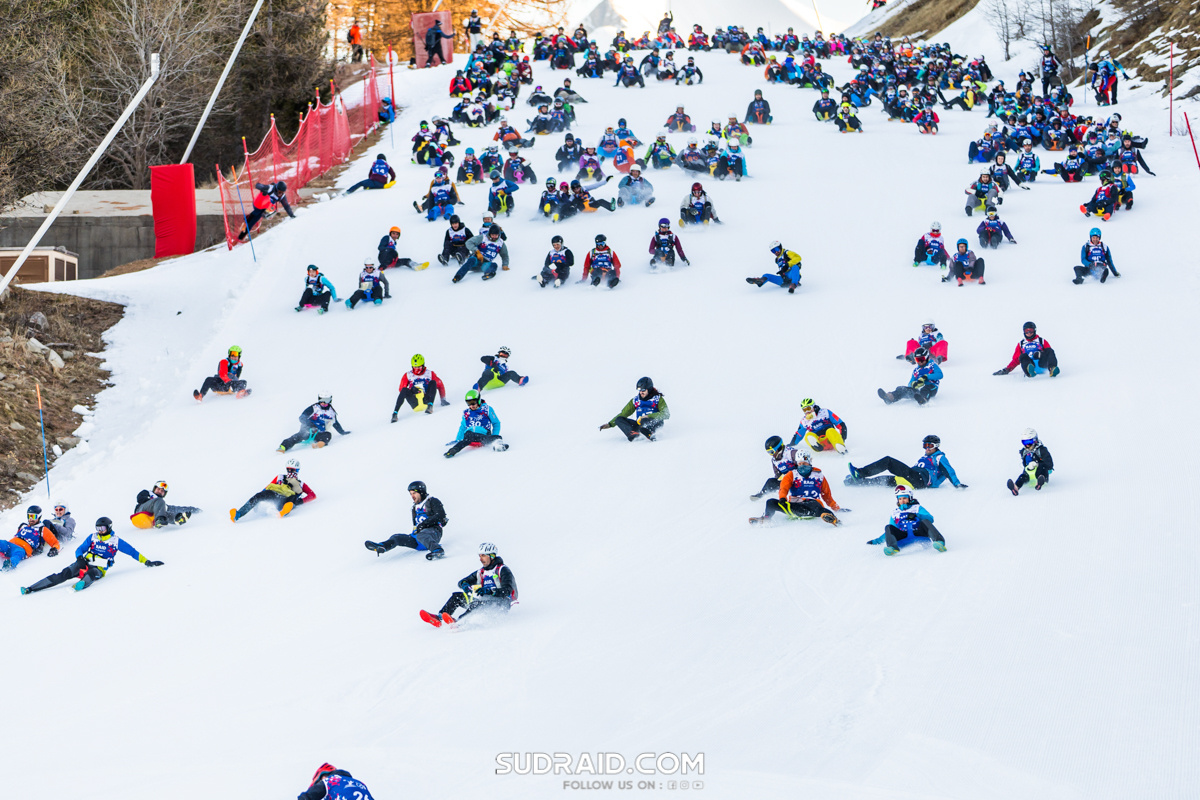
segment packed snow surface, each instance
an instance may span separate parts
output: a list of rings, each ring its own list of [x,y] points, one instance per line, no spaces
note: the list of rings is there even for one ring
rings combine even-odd
[[[650,170],[656,205],[585,214],[554,226],[533,216],[540,186],[522,186],[506,228],[513,270],[452,285],[450,268],[389,272],[393,298],[383,305],[296,314],[306,265],[317,264],[346,298],[363,261],[392,224],[402,226],[401,255],[434,261],[446,226],[413,213],[433,171],[408,163],[417,121],[448,111],[449,68],[396,76],[403,114],[378,147],[399,170],[398,186],[312,206],[242,248],[198,253],[141,273],[49,287],[128,304],[103,356],[113,378],[84,427],[87,442],[56,461],[52,499],[68,501],[85,535],[99,515],[163,568],[146,571],[122,555],[108,577],[81,594],[64,586],[25,598],[16,589],[70,563],[36,556],[0,578],[6,696],[0,744],[9,756],[5,795],[140,800],[295,796],[324,760],[363,778],[377,798],[563,797],[563,780],[648,780],[647,775],[495,775],[497,753],[704,753],[703,796],[714,798],[1190,798],[1200,793],[1200,611],[1194,493],[1197,273],[1186,220],[1197,169],[1187,142],[1169,138],[1161,101],[1123,94],[1125,123],[1151,138],[1134,208],[1100,224],[1077,211],[1095,188],[1044,177],[1028,192],[1013,188],[1000,211],[1019,243],[983,253],[963,212],[967,143],[982,132],[986,110],[944,112],[936,138],[864,108],[865,133],[843,135],[810,115],[816,92],[764,84],[762,72],[722,53],[698,54],[703,85],[612,89],[611,80],[580,81],[577,134],[592,140],[620,117],[647,143],[679,102],[699,126],[743,112],[756,87],[772,102],[775,124],[754,130],[746,181],[703,180],[725,225],[679,231],[692,265],[652,275],[646,248],[659,216],[673,219],[693,177]],[[838,529],[815,520],[750,528],[763,503],[747,499],[771,474],[762,441],[794,431],[804,396],[848,421],[850,456],[815,455],[846,512]],[[847,469],[889,454],[912,464],[933,432],[968,488],[920,491],[950,550],[907,548],[895,559],[863,543],[879,534],[894,503],[890,489],[843,487]],[[293,451],[318,499],[287,517],[229,522],[228,513],[284,469],[277,447],[319,392],[329,392],[349,434],[321,451]],[[476,567],[479,542],[494,542],[517,578],[521,601],[507,616],[447,632],[422,623]],[[442,457],[484,356],[504,344],[529,384],[487,393],[512,449]],[[940,395],[928,406],[882,404],[875,391],[905,383],[911,368],[894,358],[930,316],[951,343]],[[581,260],[602,231],[625,265],[615,291],[578,285],[541,289],[532,281],[556,232]],[[432,563],[403,548],[378,558],[361,543],[410,529],[407,483],[420,478],[447,507],[446,559]],[[987,260],[987,286],[941,284],[936,267],[911,267],[912,244],[935,218]],[[673,412],[654,444],[596,430],[625,404],[642,375],[653,377]],[[399,381],[417,351],[446,383],[453,406],[388,423]],[[183,528],[141,531],[127,524],[137,490],[166,479],[172,501],[205,509]],[[996,377],[1029,319],[1060,355],[1060,378]],[[1058,466],[1045,491],[1009,495],[1022,429],[1035,427]],[[242,346],[251,398],[190,397],[232,343]],[[1123,277],[1076,286],[1069,282],[1089,227],[1100,225]],[[803,287],[795,294],[747,285],[743,278],[772,271],[772,239],[803,255]],[[545,136],[526,155],[543,181],[562,136]],[[462,186],[464,220],[477,232],[486,190]],[[341,176],[343,188],[365,177],[372,151]],[[456,131],[479,152],[495,129]],[[565,76],[537,66],[536,81],[552,89]],[[1000,78],[1030,64],[991,59]],[[986,43],[953,39],[959,52],[979,52]],[[23,518],[19,507],[0,518],[6,532]],[[657,791],[686,776],[656,775]],[[49,507],[43,487],[24,500]],[[512,121],[532,116],[522,97]]]

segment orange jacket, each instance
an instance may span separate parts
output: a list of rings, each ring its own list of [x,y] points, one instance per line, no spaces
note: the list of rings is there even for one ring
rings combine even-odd
[[[356,24],[349,29],[350,43],[354,45],[361,45],[362,41],[362,37],[360,27]]]
[[[41,527],[39,532],[44,542],[51,547],[56,549],[60,548],[60,544],[52,529],[44,523],[41,523]],[[19,536],[14,536],[9,542],[20,546],[25,550],[27,558],[33,555],[33,549],[31,545]]]
[[[840,510],[840,507],[832,497],[828,482],[819,469],[813,468],[813,476],[819,480],[821,497],[827,507],[833,510]],[[779,501],[786,501],[791,487],[793,483],[793,477],[796,471],[790,471],[780,480]]]

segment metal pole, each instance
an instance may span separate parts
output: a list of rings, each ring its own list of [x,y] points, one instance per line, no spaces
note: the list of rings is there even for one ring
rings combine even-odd
[[[182,158],[180,164],[186,163],[214,105],[216,100],[247,37],[250,29],[258,14],[265,0],[258,0],[237,42],[213,91]],[[336,57],[336,36],[335,38],[335,59]]]
[[[1187,126],[1188,133],[1192,143],[1195,157],[1197,161],[1198,167],[1200,167],[1200,151],[1198,151],[1190,125],[1190,121],[1186,112],[1184,112],[1185,122]]]
[[[50,497],[50,485],[48,467],[48,460],[46,444],[44,420],[43,407],[40,392],[40,383],[35,382],[39,413],[39,419],[41,430],[43,446],[44,472],[47,485],[47,496]]]
[[[393,69],[394,55],[392,46],[388,44],[388,64],[389,70],[390,98],[393,120],[396,115],[396,101],[394,87],[394,73]],[[389,121],[389,129],[391,137],[391,142],[393,150],[395,146],[394,141],[394,125]]]
[[[812,4],[817,17],[818,25],[818,31],[825,32],[822,25],[817,5],[816,0],[812,0]]]
[[[151,55],[151,75],[144,83],[84,166],[18,257],[6,275],[0,281],[0,296],[2,296],[9,284],[73,195],[101,157],[155,82],[159,74],[159,54],[155,53]]]
[[[1170,63],[1168,87],[1167,88],[1169,96],[1169,137],[1173,136],[1173,64],[1174,42],[1170,42]]]

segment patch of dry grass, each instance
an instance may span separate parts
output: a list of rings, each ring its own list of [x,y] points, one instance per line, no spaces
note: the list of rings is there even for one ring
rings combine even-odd
[[[44,477],[42,446],[37,403],[37,387],[40,383],[45,420],[47,447],[57,443],[65,452],[76,444],[70,437],[82,419],[70,409],[78,405],[91,408],[96,394],[108,385],[108,373],[100,368],[100,359],[85,354],[103,350],[102,334],[123,317],[123,305],[66,295],[45,293],[12,287],[0,303],[0,478],[0,510],[13,506],[20,494]],[[30,353],[25,344],[32,337],[62,355],[65,365],[58,370],[51,366],[45,354]],[[35,311],[44,314],[48,323],[44,329],[28,322]]]

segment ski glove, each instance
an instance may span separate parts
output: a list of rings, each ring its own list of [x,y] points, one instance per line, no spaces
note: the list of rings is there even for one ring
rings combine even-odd
[[[54,557],[60,554],[58,548],[52,547],[48,550],[47,557]]]
[[[955,486],[955,488],[960,489],[964,489],[969,488],[967,484],[963,483],[960,483]]]
[[[613,427],[610,423],[605,423],[600,426],[599,425],[599,430],[604,430]]]
[[[161,566],[165,563],[162,561],[149,560],[144,563],[148,567],[156,567]]]
[[[1010,370],[1006,368],[1003,368],[993,373],[994,376],[1006,375],[1010,373]]]
[[[443,406],[447,406],[451,405],[449,401],[444,398],[446,397],[442,397],[440,400],[440,405]]]

